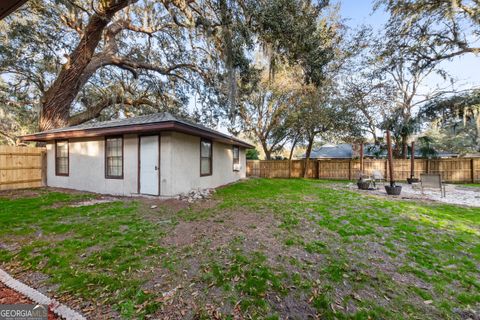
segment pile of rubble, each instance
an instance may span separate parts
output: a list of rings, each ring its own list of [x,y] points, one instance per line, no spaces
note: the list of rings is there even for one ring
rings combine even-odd
[[[177,196],[176,199],[186,201],[190,203],[192,203],[197,200],[208,199],[210,198],[213,193],[215,193],[215,189],[194,189],[186,193],[183,193]]]

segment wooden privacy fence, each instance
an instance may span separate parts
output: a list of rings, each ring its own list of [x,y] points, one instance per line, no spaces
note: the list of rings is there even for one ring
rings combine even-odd
[[[0,190],[41,187],[46,184],[46,152],[44,148],[23,147],[5,146],[0,146]]]
[[[421,173],[440,173],[444,181],[451,182],[480,182],[480,159],[466,158],[455,158],[453,159],[416,159],[414,165],[414,171],[415,177],[419,178]],[[247,176],[252,176],[270,178],[294,178],[303,177],[303,169],[305,166],[305,160],[247,160]],[[308,164],[307,178],[311,178],[345,180],[353,180],[359,178],[360,168],[360,160],[310,160]],[[386,179],[389,179],[388,170],[388,160],[384,159],[364,159],[364,173],[370,175],[375,171],[381,172]],[[410,172],[411,160],[394,159],[394,178],[398,181],[404,181],[410,177]]]

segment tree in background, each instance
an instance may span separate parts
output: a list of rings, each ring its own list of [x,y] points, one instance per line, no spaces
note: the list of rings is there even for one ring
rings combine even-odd
[[[393,156],[397,158],[401,158],[406,159],[408,154],[407,138],[412,136],[415,132],[419,130],[420,124],[417,117],[410,116],[406,121],[403,113],[403,109],[397,108],[390,114],[388,116],[381,125],[382,130],[388,130],[391,132],[391,136],[394,142],[393,152]]]
[[[358,123],[367,134],[370,134],[373,139],[374,144],[378,144],[380,138],[377,134],[386,118],[391,116],[393,110],[395,105],[396,92],[394,84],[390,80],[384,79],[374,72],[369,70],[367,65],[363,70],[359,72],[358,76],[348,76],[343,83],[342,90],[342,99],[344,103],[357,111]]]
[[[376,8],[384,6],[391,16],[386,27],[403,39],[412,39],[408,46],[403,45],[404,49],[422,57],[424,60],[432,63],[470,53],[479,54],[478,37],[480,33],[480,6],[477,0],[470,1],[459,0],[376,0]],[[402,41],[397,44],[402,46]]]
[[[257,149],[247,149],[246,152],[246,159],[249,160],[258,160],[259,158],[259,153]]]
[[[306,178],[308,165],[314,143],[319,138],[324,141],[346,141],[352,138],[363,136],[361,127],[358,122],[358,118],[354,109],[350,108],[349,105],[343,104],[341,99],[338,99],[335,91],[335,87],[332,82],[331,86],[327,84],[320,88],[314,88],[309,94],[304,96],[304,102],[297,116],[297,120],[301,127],[302,140],[306,148],[305,158],[306,164],[304,170],[304,175]]]
[[[13,91],[17,89],[17,88],[8,87],[8,84],[4,82],[0,78],[0,144],[6,144],[13,145],[17,144],[17,135],[34,131],[37,127],[36,122],[36,118],[26,102],[30,98],[27,96],[22,94],[18,94],[15,104],[5,104],[1,102],[8,100],[7,92],[11,90]]]
[[[237,110],[239,121],[239,128],[254,140],[260,144],[267,160],[270,160],[273,154],[281,150],[287,141],[290,126],[289,119],[296,106],[293,101],[296,97],[296,91],[299,87],[296,78],[292,78],[290,70],[286,69],[279,73],[271,80],[267,72],[263,72],[259,81],[249,93],[250,94],[244,96]]]
[[[287,1],[283,0],[271,5],[274,10],[265,10],[271,14],[265,17],[265,31],[263,35],[269,44],[274,43],[273,47],[267,45],[258,56],[257,65],[253,67],[261,70],[256,74],[252,72],[248,82],[240,82],[240,98],[236,116],[240,121],[239,128],[251,134],[254,139],[262,146],[266,159],[270,159],[273,153],[280,151],[288,141],[292,141],[292,155],[295,144],[304,141],[305,135],[304,119],[306,110],[312,110],[311,105],[319,96],[316,90],[325,83],[333,61],[337,58],[338,44],[341,36],[336,18],[332,13],[323,14],[324,2],[317,6],[308,1],[304,2],[301,10],[296,12],[295,20],[285,21],[281,14],[282,10],[292,11]],[[288,49],[287,54],[282,56],[278,54],[280,45]],[[290,34],[289,38],[279,36],[286,32]],[[317,114],[311,113],[310,118]]]
[[[432,145],[433,143],[433,139],[429,136],[422,136],[418,138],[418,141],[420,146],[419,150],[423,158],[433,158],[437,157],[437,152]]]
[[[413,131],[415,120],[415,113],[421,105],[432,99],[435,99],[445,94],[452,84],[452,80],[444,87],[439,87],[431,88],[426,92],[420,88],[429,76],[436,74],[442,76],[447,81],[449,78],[448,74],[438,67],[438,62],[426,62],[421,54],[408,49],[415,45],[415,40],[409,39],[402,39],[396,31],[390,28],[387,33],[387,41],[378,38],[370,49],[380,53],[377,54],[372,53],[373,62],[377,71],[386,75],[393,83],[395,92],[395,104],[391,114],[386,121],[393,131],[394,136],[399,137],[401,141],[396,141],[401,147],[401,156],[405,159],[407,156],[409,139]]]
[[[419,114],[420,120],[430,122],[430,127],[427,134],[433,138],[432,144],[439,150],[451,151],[463,154],[470,152],[476,152],[480,151],[480,90],[477,89],[454,95],[447,98],[435,99],[429,102],[423,106]]]

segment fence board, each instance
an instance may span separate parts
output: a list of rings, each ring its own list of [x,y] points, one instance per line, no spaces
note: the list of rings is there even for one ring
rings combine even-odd
[[[480,159],[472,159],[472,169],[473,181],[476,182],[480,181]]]
[[[46,165],[45,148],[16,147],[12,146],[0,146],[0,190],[41,187],[41,186],[45,185],[45,173]]]
[[[480,159],[462,158],[456,158],[452,159],[436,159],[432,160],[422,159],[415,159],[414,177],[419,178],[421,173],[441,173],[443,181],[450,182],[480,182]],[[308,166],[307,177],[312,178],[326,179],[353,180],[358,178],[361,172],[360,164],[360,160],[310,160]],[[253,160],[247,160],[247,176],[253,176],[271,178],[295,178],[302,177],[305,164],[305,160],[271,160],[267,161]],[[388,161],[385,159],[365,159],[364,162],[363,174],[370,175],[375,171],[381,172],[386,179],[389,179],[388,174]],[[395,180],[400,181],[404,181],[410,177],[411,160],[399,159],[393,159]]]
[[[347,160],[342,160],[334,161],[327,160],[323,161],[319,161],[319,179],[335,179],[340,180],[345,179],[349,179],[350,167],[351,163]]]

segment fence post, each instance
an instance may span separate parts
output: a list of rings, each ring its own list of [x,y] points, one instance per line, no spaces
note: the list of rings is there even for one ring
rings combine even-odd
[[[429,174],[430,172],[430,161],[427,157],[426,164],[426,173]]]
[[[478,160],[477,159],[473,159],[473,161],[474,169],[473,167],[474,173],[474,182],[479,181],[475,179],[476,177],[476,164]]]
[[[317,169],[317,173],[316,178],[319,179],[320,179],[320,163],[318,159],[317,160],[317,167],[316,165]]]
[[[352,166],[352,161],[350,158],[349,163],[349,167],[348,165],[349,170],[348,175],[348,180],[351,180],[352,172],[351,168]]]
[[[307,158],[306,158],[304,159],[303,160],[303,170],[305,171],[301,172],[304,174],[299,178],[302,178],[307,177],[308,179],[308,170],[307,163],[308,165],[307,160]]]
[[[388,159],[385,159],[384,166],[384,175],[386,181],[389,177],[388,176]]]
[[[474,166],[474,159],[472,158],[470,162],[471,170],[471,182],[474,183],[475,181]]]
[[[291,177],[291,173],[292,161],[290,158],[288,161],[288,176],[289,180]]]
[[[42,182],[42,186],[47,186],[47,152],[45,151],[44,150],[41,154],[41,170]]]

